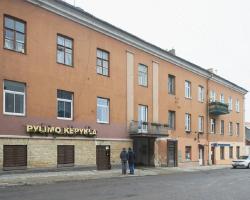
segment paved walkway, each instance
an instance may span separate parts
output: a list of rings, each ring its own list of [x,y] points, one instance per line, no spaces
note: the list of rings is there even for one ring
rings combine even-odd
[[[140,168],[135,170],[135,175],[121,175],[121,169],[115,169],[104,171],[91,170],[65,171],[48,172],[16,173],[10,173],[6,174],[4,173],[0,174],[0,187],[12,186],[17,185],[26,185],[43,184],[47,184],[55,182],[66,181],[79,181],[92,179],[109,178],[120,178],[134,176],[142,176],[159,175],[163,175],[176,173],[187,172],[204,171],[218,169],[230,168],[232,166],[226,165],[221,165],[217,166],[208,166],[190,167],[182,168],[178,167],[174,168],[161,167],[151,168]]]

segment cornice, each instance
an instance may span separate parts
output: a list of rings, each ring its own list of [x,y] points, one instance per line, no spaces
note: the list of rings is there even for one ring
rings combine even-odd
[[[210,80],[212,80],[227,87],[229,87],[238,92],[244,95],[249,91],[221,77],[217,75],[211,77],[211,73],[207,70],[184,59],[177,56],[173,55],[165,50],[158,47],[141,39],[140,38],[125,31],[92,15],[84,11],[83,9],[75,7],[67,3],[60,0],[25,0],[28,2],[38,6],[52,12],[85,26],[96,31],[111,37],[138,49],[171,63],[177,66],[194,73],[205,78],[211,78]]]

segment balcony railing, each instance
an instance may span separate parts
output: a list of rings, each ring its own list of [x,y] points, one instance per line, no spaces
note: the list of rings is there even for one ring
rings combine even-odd
[[[129,125],[129,130],[130,135],[146,135],[163,136],[168,136],[168,131],[169,129],[167,124],[154,123],[146,122],[131,121]]]
[[[221,115],[228,114],[229,112],[229,108],[228,104],[219,102],[217,101],[213,102],[210,102],[209,105],[209,114],[214,115]]]

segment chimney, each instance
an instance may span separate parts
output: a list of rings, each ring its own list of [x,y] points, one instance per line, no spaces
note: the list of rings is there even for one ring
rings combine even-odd
[[[172,49],[167,52],[171,53],[169,54],[176,55],[175,50],[173,47]]]

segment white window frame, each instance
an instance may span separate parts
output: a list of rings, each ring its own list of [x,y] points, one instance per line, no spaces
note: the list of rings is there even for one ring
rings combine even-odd
[[[191,82],[187,80],[185,80],[185,98],[187,98],[191,99]]]
[[[143,64],[139,64],[138,67],[138,85],[147,87],[148,85],[148,66],[147,66]],[[143,69],[144,70],[141,70],[141,66]],[[144,71],[146,68],[146,72]]]
[[[185,131],[187,132],[191,132],[191,114],[189,113],[185,113]]]
[[[239,114],[240,110],[240,103],[238,99],[237,99],[235,103],[235,108],[237,113],[238,112]]]
[[[139,125],[138,129],[138,133],[147,133],[148,131],[148,126],[149,125],[145,124],[142,123],[145,122],[147,123],[148,121],[148,106],[144,105],[138,105],[138,127]],[[141,119],[144,118],[144,120]]]
[[[210,121],[210,133],[215,134],[216,132],[216,120],[213,118],[211,118]]]
[[[202,86],[198,86],[198,101],[200,102],[204,102],[204,98],[205,100],[204,95],[205,97],[204,92],[204,87]]]
[[[232,97],[229,97],[228,100],[228,106],[229,104],[228,108],[231,112],[233,109],[233,101]]]
[[[4,88],[3,103],[3,113],[6,115],[22,116],[25,116],[26,106],[26,97],[25,92],[20,92],[9,90],[5,90]],[[23,103],[23,113],[10,112],[6,112],[5,109],[5,103],[6,105],[5,99],[6,93],[13,94],[13,95],[17,94],[19,95],[23,95],[24,100]],[[15,107],[15,97],[14,99],[14,109]]]
[[[204,117],[203,116],[199,116],[198,119],[198,131],[199,133],[203,133],[204,131]]]
[[[66,120],[73,120],[73,98],[74,98],[73,94],[74,93],[68,92],[71,93],[72,97],[72,100],[67,99],[57,98],[57,110],[58,108],[58,103],[59,101],[66,102],[70,102],[71,104],[71,117],[70,118],[64,117],[58,117],[58,109],[57,112],[57,119]]]
[[[215,102],[216,100],[216,92],[213,90],[211,90],[210,93],[210,102]]]
[[[223,93],[221,93],[220,97],[220,101],[221,103],[225,103],[225,98]]]
[[[96,113],[97,123],[108,124],[109,124],[110,118],[110,100],[108,98],[98,97],[97,98],[97,108]],[[97,115],[98,107],[100,107],[104,109],[107,109],[107,113],[108,117],[106,118],[109,120],[105,121],[99,120]],[[99,106],[98,101],[98,99],[103,99],[107,100],[108,105],[104,106],[106,105],[102,105],[100,104]]]

